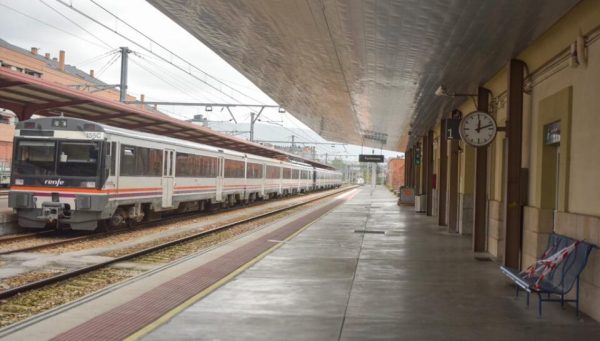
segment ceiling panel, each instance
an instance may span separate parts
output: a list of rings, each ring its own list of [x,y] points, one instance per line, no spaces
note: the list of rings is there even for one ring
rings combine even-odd
[[[457,105],[452,99],[435,97],[434,92],[441,83],[454,92],[475,92],[478,85],[485,82],[507,62],[578,2],[574,0],[426,0],[251,0],[148,0],[155,6],[211,48],[292,114],[327,139],[335,141],[379,146],[379,142],[362,139],[365,130],[388,138],[384,148],[402,151],[407,142],[409,129],[421,135],[445,112]]]

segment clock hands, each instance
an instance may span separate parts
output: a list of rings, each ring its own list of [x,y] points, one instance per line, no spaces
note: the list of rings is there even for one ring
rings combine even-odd
[[[491,127],[494,125],[492,124],[488,124],[488,125],[481,127],[480,126],[478,132],[483,129],[486,128]]]

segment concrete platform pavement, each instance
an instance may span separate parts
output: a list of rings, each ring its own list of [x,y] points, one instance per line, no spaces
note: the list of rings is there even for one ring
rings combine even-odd
[[[471,238],[449,234],[435,224],[435,219],[413,212],[409,207],[396,207],[396,199],[388,190],[378,187],[373,193],[366,185],[359,194],[312,225],[308,229],[213,293],[189,307],[164,324],[149,327],[143,340],[440,340],[594,340],[600,335],[600,325],[587,317],[577,319],[572,308],[560,309],[559,304],[545,303],[543,319],[537,319],[534,297],[531,309],[526,309],[523,297],[515,301],[513,289],[500,273],[497,263],[476,261],[471,251]]]

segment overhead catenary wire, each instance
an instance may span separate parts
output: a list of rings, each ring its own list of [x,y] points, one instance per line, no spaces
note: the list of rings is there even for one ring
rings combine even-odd
[[[98,78],[106,71],[118,60],[120,56],[119,54],[116,54],[97,72],[96,78]]]
[[[168,48],[156,41],[115,14],[106,8],[99,4],[94,0],[90,0],[92,3],[107,13],[114,18],[123,23],[127,26],[147,39],[153,44],[163,49],[168,52],[173,56],[210,78],[222,85],[241,95],[258,103],[262,103],[258,100],[242,92],[208,73],[186,59],[180,56]]]
[[[37,22],[53,29],[61,32],[71,36],[78,39],[86,42],[102,49],[106,47],[96,42],[80,36],[51,24],[39,19],[32,16],[0,2],[0,6],[17,13],[29,19]]]
[[[111,56],[115,54],[120,50],[116,49],[112,49],[101,54],[87,59],[77,63],[78,68],[79,67],[92,63],[97,62],[107,57]]]
[[[192,99],[196,99],[196,97],[187,91],[174,84],[163,75],[163,76],[159,75],[149,68],[143,65],[139,62],[133,59],[130,59],[130,61],[142,69],[146,72],[153,76],[157,79],[165,83],[178,91]]]
[[[57,9],[51,6],[43,0],[39,0],[43,5],[49,8],[56,13],[65,19],[85,32],[94,38],[107,47],[112,49],[113,47],[108,43],[82,26],[78,23],[73,20],[62,13]]]
[[[236,98],[226,93],[212,84],[209,83],[191,72],[176,64],[164,57],[154,52],[150,49],[140,43],[129,37],[128,37],[117,30],[109,27],[109,26],[75,7],[69,4],[62,0],[54,0],[62,5],[70,9],[84,17],[94,22],[104,28],[110,31],[133,44],[154,55],[161,59],[162,61],[167,63],[178,69],[183,72],[195,78],[204,84],[213,89],[221,93],[227,97],[235,102],[240,103]]]
[[[172,83],[176,83],[186,88],[192,88],[195,90],[199,90],[208,96],[215,96],[209,92],[205,91],[202,87],[199,87],[191,81],[185,78],[181,77],[165,67],[164,67],[149,59],[147,55],[137,52],[134,52],[134,56],[138,57],[142,61],[148,64],[153,68],[161,71],[161,74],[160,78],[171,77]],[[221,93],[216,94],[217,101],[222,101]],[[191,98],[202,99],[201,101],[204,101],[204,99],[200,97],[192,95]]]

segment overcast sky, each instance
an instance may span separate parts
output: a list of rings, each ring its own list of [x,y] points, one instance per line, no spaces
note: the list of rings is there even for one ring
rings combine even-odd
[[[144,93],[147,101],[170,101],[232,103],[236,100],[241,103],[277,104],[227,63],[191,35],[144,0],[95,0],[98,4],[154,40],[194,65],[190,66],[134,31],[89,0],[0,0],[0,38],[23,48],[38,47],[41,54],[50,53],[53,57],[58,55],[59,50],[66,50],[66,63],[87,71],[94,69],[98,78],[109,84],[119,83],[120,61],[113,51],[125,45],[135,52],[130,54],[128,92],[136,97]],[[296,131],[300,128],[308,130],[296,139],[307,141],[325,141],[288,113],[282,114],[275,109],[265,109],[262,122],[280,125]],[[219,109],[207,112],[197,107],[159,107],[163,111],[181,119],[190,119],[196,114],[202,114],[215,121],[227,121],[230,114]],[[249,122],[250,109],[233,109],[238,122]],[[331,154],[360,153],[360,147],[349,147],[343,152],[339,148],[330,150]],[[68,7],[70,5],[109,27],[103,27]],[[160,59],[161,57],[181,67],[185,72]],[[128,41],[110,30],[115,30],[135,42]],[[331,147],[319,146],[320,152],[325,153]],[[384,152],[388,156],[396,156],[397,152]],[[201,72],[209,73],[212,78]],[[370,148],[364,152],[371,153]]]

